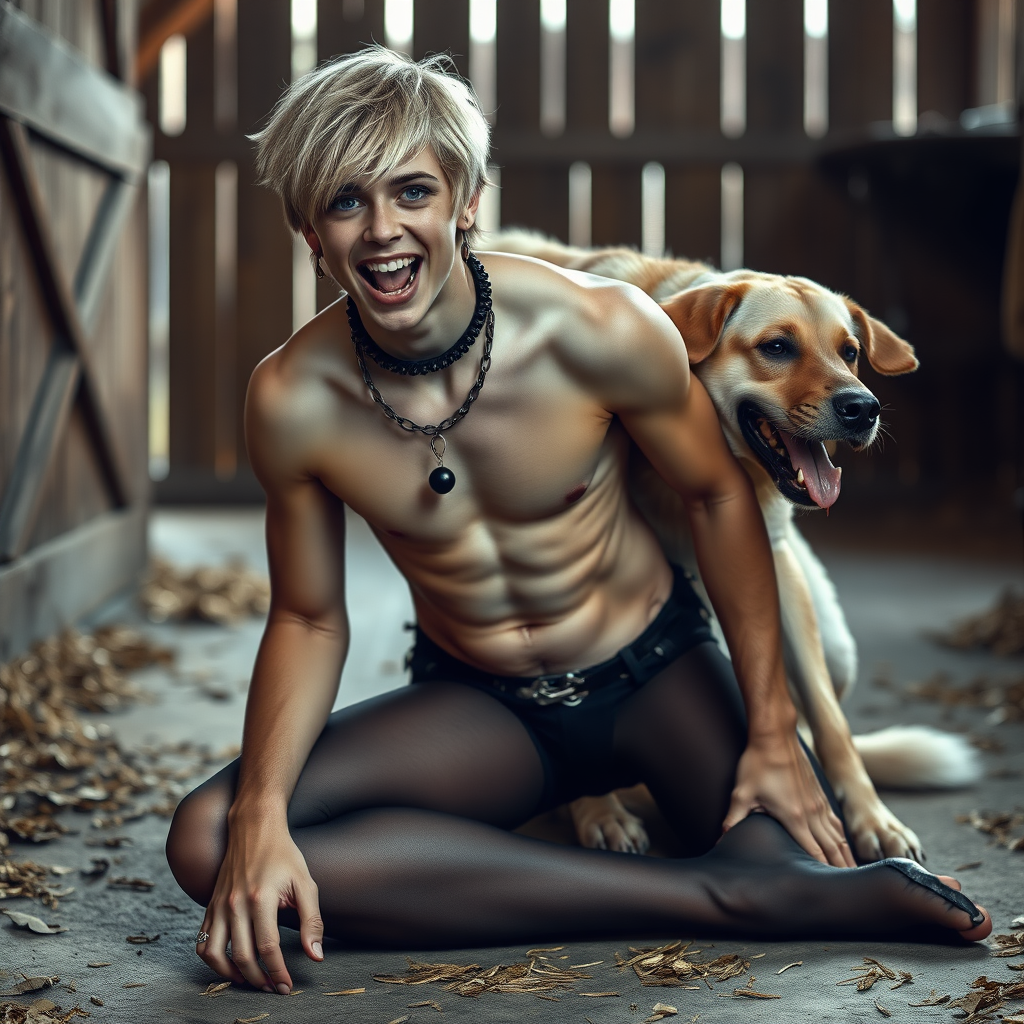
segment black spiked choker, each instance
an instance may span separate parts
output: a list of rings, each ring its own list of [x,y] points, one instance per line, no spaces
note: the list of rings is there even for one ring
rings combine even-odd
[[[362,322],[357,307],[350,296],[347,301],[347,313],[353,342],[360,351],[368,356],[384,370],[402,375],[421,375],[445,369],[463,356],[476,341],[487,320],[491,310],[491,288],[488,276],[481,262],[470,253],[466,260],[475,282],[476,304],[472,319],[462,336],[446,351],[436,356],[417,360],[405,360],[394,357],[382,349],[369,335]]]

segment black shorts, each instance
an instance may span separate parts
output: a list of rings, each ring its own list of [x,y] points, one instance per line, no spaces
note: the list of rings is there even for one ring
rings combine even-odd
[[[493,675],[463,662],[443,650],[417,627],[415,643],[407,658],[412,684],[455,682],[469,685],[488,693],[515,713],[533,740],[544,769],[545,788],[540,811],[586,794],[601,794],[629,782],[614,772],[612,745],[615,720],[620,704],[669,664],[699,644],[713,640],[708,614],[684,570],[674,567],[674,586],[668,600],[644,632],[609,661],[570,673],[536,679]]]

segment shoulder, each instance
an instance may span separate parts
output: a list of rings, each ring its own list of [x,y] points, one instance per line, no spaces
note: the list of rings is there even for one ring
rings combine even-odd
[[[344,319],[343,303],[336,302],[319,314],[258,364],[250,377],[245,404],[245,431],[250,460],[262,480],[261,469],[270,474],[305,475],[315,453],[319,450],[323,432],[336,413],[338,388],[332,385],[341,378],[336,338],[340,318]]]
[[[659,394],[676,401],[689,385],[689,368],[682,336],[664,311],[651,297],[635,285],[587,273],[558,267],[536,259],[500,254],[485,254],[488,270],[494,264],[495,291],[503,307],[511,305],[515,315],[539,321],[553,353],[566,370],[602,398],[610,409],[632,406],[637,400],[657,402]]]

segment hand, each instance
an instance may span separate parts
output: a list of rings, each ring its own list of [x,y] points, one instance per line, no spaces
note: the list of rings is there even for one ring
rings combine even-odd
[[[281,953],[277,910],[290,906],[299,913],[301,945],[309,958],[317,962],[322,961],[323,922],[320,918],[317,886],[310,875],[302,855],[289,836],[283,822],[269,826],[265,820],[257,825],[231,825],[227,850],[201,929],[210,935],[206,942],[197,943],[196,952],[219,975],[239,984],[246,982],[265,991],[288,994],[293,984]]]
[[[831,808],[806,755],[794,731],[774,735],[770,738],[751,739],[739,762],[729,811],[723,823],[723,830],[727,831],[754,811],[765,811],[781,823],[804,850],[820,862],[839,867],[857,866],[843,832],[842,824]]]

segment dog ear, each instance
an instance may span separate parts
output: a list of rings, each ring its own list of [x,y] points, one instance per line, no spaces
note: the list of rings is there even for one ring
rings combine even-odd
[[[873,369],[884,375],[898,375],[908,373],[917,369],[919,365],[912,346],[907,342],[899,337],[880,321],[869,315],[857,304],[848,298],[843,297],[854,321],[857,335]]]
[[[684,291],[660,303],[661,307],[669,316],[683,337],[690,363],[695,364],[707,358],[717,346],[727,319],[749,289],[749,281],[729,284],[708,284]]]

